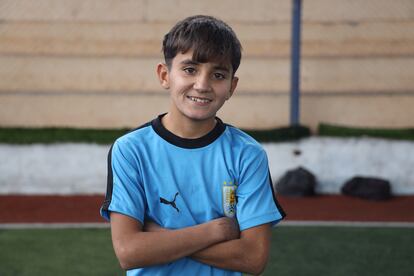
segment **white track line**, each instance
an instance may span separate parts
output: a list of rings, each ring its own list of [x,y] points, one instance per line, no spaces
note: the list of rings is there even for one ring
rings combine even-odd
[[[283,221],[277,225],[279,226],[286,227],[293,226],[320,227],[379,227],[402,228],[414,228],[414,222],[376,222],[354,221],[297,221],[289,220],[287,221]],[[88,228],[109,228],[111,224],[107,223],[0,223],[0,229],[65,229]]]
[[[414,228],[414,222],[387,222],[377,221],[373,222],[361,221],[298,221],[291,220],[287,221],[282,221],[279,226],[327,226],[350,227],[385,227],[406,228]]]
[[[111,227],[109,223],[0,223],[0,229],[62,229],[83,228],[107,228]]]

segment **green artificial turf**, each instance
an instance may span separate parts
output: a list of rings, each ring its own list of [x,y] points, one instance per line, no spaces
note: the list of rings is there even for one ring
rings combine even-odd
[[[361,275],[413,275],[414,251],[414,228],[364,228],[342,227],[280,227],[274,230],[272,238],[271,257],[264,275],[305,275],[309,276],[314,275],[356,276]]]
[[[112,248],[109,229],[35,229],[33,230],[0,230],[0,275],[4,276],[9,275],[17,275],[22,276],[37,275],[41,276],[54,275],[124,275],[123,271],[119,267]]]
[[[283,226],[273,230],[271,249],[268,265],[263,275],[354,275],[412,275],[414,259],[414,228],[364,228],[342,227],[303,227]],[[0,275],[125,275],[119,267],[112,248],[109,229],[39,229],[27,230],[0,230]]]

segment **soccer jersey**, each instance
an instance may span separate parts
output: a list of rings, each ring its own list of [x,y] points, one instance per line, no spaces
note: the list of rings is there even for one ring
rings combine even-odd
[[[267,157],[260,144],[239,129],[225,124],[218,117],[215,128],[203,137],[195,139],[182,139],[169,131],[161,124],[162,114],[151,122],[117,139],[110,151],[108,158],[108,184],[106,198],[101,210],[101,215],[109,220],[109,212],[114,211],[131,217],[144,224],[145,219],[150,219],[167,229],[178,229],[204,223],[223,216],[236,217],[241,231],[266,223],[275,224],[284,217],[284,213],[275,199],[269,172]],[[187,257],[168,264],[139,268],[127,271],[127,275],[241,275],[241,273],[225,270],[204,264]]]

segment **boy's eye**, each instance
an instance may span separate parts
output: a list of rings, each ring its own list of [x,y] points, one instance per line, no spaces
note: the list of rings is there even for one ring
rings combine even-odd
[[[220,73],[214,73],[214,78],[219,79],[225,79],[226,77],[224,74]]]
[[[194,74],[196,70],[194,69],[196,68],[191,67],[187,67],[182,70],[188,74]]]

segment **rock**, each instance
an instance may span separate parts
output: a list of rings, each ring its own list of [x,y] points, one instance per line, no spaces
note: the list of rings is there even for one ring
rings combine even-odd
[[[285,196],[299,197],[302,196],[311,196],[315,195],[315,191],[316,181],[315,176],[311,172],[301,167],[295,168],[297,169],[287,171],[279,180],[276,184],[276,190],[278,194]]]
[[[341,191],[344,195],[353,196],[366,199],[375,200],[385,200],[391,198],[391,186],[389,181],[382,179],[378,178],[364,177],[356,176],[348,181],[342,186]]]

